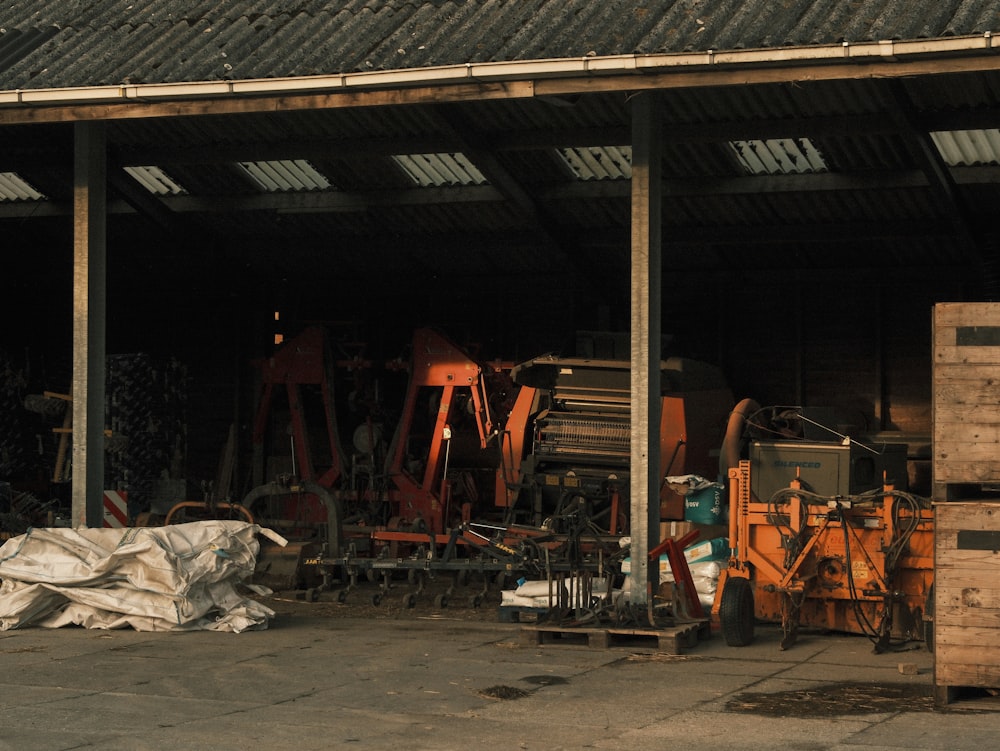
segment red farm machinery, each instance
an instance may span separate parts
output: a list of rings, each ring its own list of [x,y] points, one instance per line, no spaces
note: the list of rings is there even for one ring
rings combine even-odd
[[[514,578],[591,577],[609,581],[621,576],[621,561],[627,553],[619,544],[629,527],[629,369],[628,362],[544,356],[518,364],[481,361],[441,333],[424,327],[413,334],[409,357],[378,365],[356,354],[337,357],[325,328],[312,326],[260,363],[261,391],[253,433],[255,487],[233,509],[283,533],[293,544],[286,550],[265,550],[258,571],[285,585],[296,579],[308,600],[330,590],[342,602],[365,580],[379,584],[370,601],[377,604],[389,592],[392,580],[404,574],[409,585],[402,601],[412,607],[430,579],[447,576],[454,582],[436,597],[441,606],[470,575],[484,583],[471,591],[470,604],[479,605],[492,582]],[[733,400],[719,370],[699,362],[677,358],[663,362],[661,442],[664,473],[716,473],[716,453]],[[672,491],[664,486],[664,502]]]

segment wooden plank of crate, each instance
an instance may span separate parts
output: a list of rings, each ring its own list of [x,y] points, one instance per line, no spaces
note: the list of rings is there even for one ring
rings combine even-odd
[[[963,448],[967,442],[975,446],[985,446],[992,449],[994,458],[1000,443],[1000,422],[991,422],[981,421],[975,423],[939,422],[935,431],[936,441],[934,451],[934,456],[941,457],[946,447],[938,444],[947,444],[951,442],[957,445],[947,447],[956,458],[966,459]],[[990,459],[992,455],[981,452],[973,458]]]
[[[971,661],[963,663],[945,660],[935,667],[935,684],[961,687],[982,687],[993,688],[1000,687],[1000,666],[992,665],[982,665]]]
[[[1000,303],[986,302],[969,303],[965,302],[946,302],[934,304],[934,323],[940,327],[952,327],[982,325],[990,325],[1000,321]]]
[[[1000,345],[965,345],[957,344],[953,346],[936,343],[934,347],[934,363],[939,364],[990,365],[1000,362]]]
[[[940,608],[935,604],[934,623],[937,631],[955,627],[962,627],[1000,629],[1000,609],[985,609],[974,607],[965,607],[961,606]]]
[[[944,486],[949,485],[972,484],[991,482],[1000,479],[1000,462],[994,461],[958,462],[947,460],[937,460],[933,463],[935,484]],[[935,493],[935,497],[946,497],[938,493]]]
[[[937,435],[947,438],[948,430],[958,432],[958,428],[965,426],[965,435],[970,434],[978,425],[995,425],[1000,422],[1000,395],[975,394],[970,391],[985,391],[981,389],[971,389],[960,397],[956,396],[952,399],[939,399],[937,403]]]
[[[947,530],[955,531],[969,529],[993,529],[1000,530],[1000,502],[976,501],[974,502],[961,502],[939,503],[934,506],[936,531]]]
[[[973,383],[989,384],[990,380],[996,378],[995,364],[980,364],[959,361],[954,363],[942,362],[935,362],[933,367],[934,375],[934,387],[940,386],[944,388],[952,386],[962,386]]]

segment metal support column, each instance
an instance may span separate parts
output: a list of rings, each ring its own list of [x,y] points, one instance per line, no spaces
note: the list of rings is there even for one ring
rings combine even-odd
[[[103,523],[106,326],[106,189],[107,177],[105,124],[79,122],[75,124],[74,188],[73,361],[72,408],[73,422],[72,445],[72,523],[74,527],[100,527]]]
[[[651,564],[648,553],[659,543],[659,492],[661,471],[659,457],[661,326],[661,169],[662,136],[658,110],[659,96],[653,92],[642,92],[632,99],[631,264],[631,463],[630,485],[631,585],[630,600],[633,604],[646,604],[658,585],[658,562]]]

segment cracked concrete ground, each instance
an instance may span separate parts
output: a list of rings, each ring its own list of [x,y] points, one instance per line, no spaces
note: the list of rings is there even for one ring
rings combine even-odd
[[[299,603],[277,599],[270,604],[279,612],[268,630],[242,633],[152,633],[33,628],[0,633],[0,749],[51,751],[74,749],[284,749],[303,751],[338,748],[465,750],[484,744],[510,749],[658,749],[676,747],[689,751],[757,748],[836,751],[939,749],[953,751],[990,747],[1000,730],[998,699],[976,695],[942,709],[932,706],[933,658],[920,644],[876,655],[865,637],[805,631],[791,650],[779,650],[780,628],[761,624],[751,647],[730,648],[717,633],[679,655],[662,654],[653,640],[594,648],[578,643],[529,644],[518,623],[500,623],[495,610],[435,609],[423,603],[412,609],[374,611],[349,604]]]

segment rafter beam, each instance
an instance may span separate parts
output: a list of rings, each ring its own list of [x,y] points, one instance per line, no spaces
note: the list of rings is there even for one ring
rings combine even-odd
[[[810,224],[763,224],[749,228],[745,226],[668,226],[664,228],[665,246],[683,248],[710,245],[748,247],[787,244],[805,245],[846,243],[856,245],[860,242],[888,240],[894,238],[950,237],[952,232],[947,220],[929,221],[829,222]],[[571,235],[579,248],[614,248],[623,246],[625,229],[587,228]]]
[[[956,183],[949,167],[933,142],[929,132],[919,122],[917,110],[902,81],[893,80],[886,83],[895,106],[890,113],[891,118],[898,127],[912,157],[926,178],[929,189],[938,203],[946,207],[951,217],[956,235],[966,244],[976,257],[981,256],[974,230],[974,225],[967,206],[956,188]]]
[[[578,268],[570,253],[562,245],[555,224],[535,199],[497,158],[482,135],[457,106],[448,105],[435,108],[436,116],[443,124],[448,135],[458,142],[459,149],[503,196],[506,201],[531,229],[536,230],[559,262],[569,271],[576,274],[582,279],[587,279],[588,275]]]
[[[173,146],[118,147],[110,156],[110,164],[118,167],[154,165],[162,166],[234,162],[254,160],[309,159],[337,159],[354,160],[403,154],[443,153],[461,150],[461,140],[441,133],[395,138],[351,139],[329,138],[291,138],[276,142],[255,140],[179,148]],[[689,124],[681,123],[667,124],[664,129],[665,143],[725,143],[730,141],[793,138],[849,137],[862,133],[869,135],[892,134],[900,132],[900,124],[883,112],[815,117],[765,119]],[[482,134],[492,152],[628,145],[630,136],[628,126],[619,126],[491,132]],[[981,107],[972,110],[920,113],[912,113],[913,122],[922,132],[1000,128],[1000,107]],[[0,152],[0,171],[20,172],[63,165],[69,157],[59,149],[27,146],[19,149],[13,144]],[[253,132],[253,116],[248,116],[246,131]]]
[[[173,231],[176,227],[177,216],[156,196],[147,191],[126,173],[120,170],[111,169],[108,174],[108,182],[111,188],[122,197],[124,201],[138,212],[148,217],[164,230]]]

